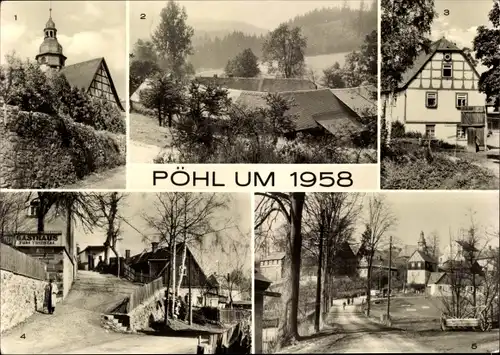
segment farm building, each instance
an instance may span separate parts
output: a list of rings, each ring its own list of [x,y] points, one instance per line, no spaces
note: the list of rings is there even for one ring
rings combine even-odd
[[[444,37],[432,44],[428,52],[423,51],[416,59],[413,66],[403,74],[403,78],[394,97],[387,92],[382,92],[382,99],[387,103],[384,107],[384,115],[388,122],[398,121],[404,124],[406,131],[419,132],[430,138],[443,140],[453,144],[468,145],[473,145],[477,136],[480,146],[484,146],[486,137],[486,97],[478,89],[480,75],[466,53]]]
[[[63,74],[70,85],[82,90],[92,96],[110,102],[122,111],[124,110],[119,98],[106,62],[103,57],[97,58],[67,66],[65,65],[67,57],[63,53],[63,47],[58,43],[56,25],[52,19],[50,10],[49,20],[47,22],[44,29],[44,39],[39,48],[39,53],[34,57],[43,70],[52,70],[59,71]]]
[[[421,232],[417,248],[410,257],[407,262],[407,284],[411,286],[412,285],[419,285],[423,286],[427,284],[430,277],[431,273],[436,272],[438,267],[438,263],[427,251],[427,247],[423,231]]]

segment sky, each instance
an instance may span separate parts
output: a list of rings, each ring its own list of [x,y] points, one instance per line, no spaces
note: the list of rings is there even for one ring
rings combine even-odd
[[[127,84],[126,71],[128,55],[126,49],[126,11],[125,2],[119,1],[53,1],[52,6],[52,18],[56,25],[58,42],[63,46],[63,54],[67,57],[66,65],[101,57],[105,58],[117,91],[121,99],[126,98],[126,88]],[[43,30],[49,16],[50,1],[1,1],[0,56],[3,63],[5,54],[9,54],[14,50],[23,59],[28,58],[33,61],[44,38]]]
[[[305,1],[296,0],[290,1],[245,0],[205,1],[178,1],[186,10],[189,19],[196,20],[234,21],[243,22],[265,29],[271,30],[277,27],[280,23],[285,22],[294,17],[318,8],[329,7],[340,7],[345,2],[342,0],[338,1],[334,0],[322,1],[309,0]],[[148,38],[158,25],[160,11],[166,5],[167,1],[130,1],[130,43],[135,43],[139,38],[144,39]],[[361,1],[355,0],[348,0],[347,5],[353,8],[359,8]],[[147,18],[140,20],[141,14],[145,14]],[[369,5],[369,0],[364,2]]]
[[[488,15],[493,5],[493,0],[435,0],[435,9],[439,16],[434,21],[432,27],[431,40],[437,40],[444,36],[448,39],[454,42],[461,48],[466,47],[473,49],[472,42],[477,32],[477,27],[483,25],[490,26]],[[485,68],[480,65],[478,69],[481,73]],[[448,15],[445,15],[445,10],[449,10]]]
[[[242,247],[238,252],[239,256],[225,254],[220,247],[214,246],[209,243],[193,251],[198,260],[204,267],[207,274],[218,270],[222,271],[231,269],[236,261],[242,263],[241,259],[246,259],[246,263],[251,268],[251,260],[250,245],[251,239],[252,217],[249,194],[235,193],[230,195],[229,208],[215,215],[215,219],[221,227],[221,218],[231,218],[231,227],[220,233],[225,241],[230,242],[229,238],[239,240],[247,244],[246,248]],[[121,214],[135,229],[122,222],[122,240],[118,241],[120,255],[125,255],[125,249],[131,249],[131,256],[140,253],[146,248],[151,249],[150,242],[157,241],[154,230],[150,229],[143,217],[145,215],[154,215],[156,211],[154,204],[156,197],[156,193],[145,193],[136,192],[128,194],[124,202]],[[95,230],[90,234],[84,232],[81,228],[77,227],[75,238],[82,251],[87,245],[102,245],[105,239],[105,230]],[[143,241],[144,235],[150,239]]]
[[[388,242],[388,238],[391,234],[396,245],[416,245],[422,230],[426,237],[435,232],[439,237],[441,251],[449,244],[451,230],[452,239],[455,240],[460,229],[470,226],[471,210],[473,213],[475,222],[481,232],[493,233],[499,231],[499,200],[500,196],[498,192],[471,191],[455,192],[443,192],[433,191],[419,192],[406,191],[402,192],[386,192],[382,193],[397,220],[397,224],[387,233],[384,243]],[[353,238],[355,242],[359,241],[361,235],[365,228],[364,224],[368,216],[367,203],[370,193],[363,196],[363,210],[360,215]],[[279,218],[273,226],[273,230],[284,223],[284,219]],[[499,246],[499,239],[490,239],[488,245]],[[256,206],[261,197],[256,196]]]

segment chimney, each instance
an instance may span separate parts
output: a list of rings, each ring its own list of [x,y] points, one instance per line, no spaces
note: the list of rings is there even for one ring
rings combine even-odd
[[[152,251],[153,253],[156,252],[156,251],[158,247],[158,242],[153,242],[151,243],[152,247]]]
[[[126,250],[125,251],[125,260],[129,260],[130,258],[130,250],[128,249]]]

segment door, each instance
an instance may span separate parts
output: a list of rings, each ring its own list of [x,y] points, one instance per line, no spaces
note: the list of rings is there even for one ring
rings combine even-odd
[[[469,149],[475,150],[475,143],[476,129],[473,127],[467,127],[467,144]]]
[[[479,128],[476,128],[476,134],[478,137],[478,139],[480,147],[484,147],[485,145],[485,128],[483,127]]]

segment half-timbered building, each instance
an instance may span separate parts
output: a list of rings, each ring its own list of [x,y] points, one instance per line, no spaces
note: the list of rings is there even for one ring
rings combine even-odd
[[[38,64],[45,70],[51,69],[59,71],[64,75],[71,86],[80,89],[94,97],[105,100],[116,106],[122,111],[124,110],[116,90],[108,67],[104,58],[102,57],[66,66],[66,57],[63,53],[63,48],[58,41],[56,26],[50,15],[44,29],[44,39],[35,58]]]
[[[388,122],[399,121],[403,123],[406,131],[419,132],[429,138],[440,139],[451,143],[463,145],[474,143],[477,137],[481,145],[485,143],[486,108],[485,110],[486,96],[478,91],[480,76],[468,55],[453,43],[443,37],[432,44],[428,52],[423,52],[416,58],[412,67],[405,72],[395,95],[385,92],[381,93],[385,100],[384,113]]]

